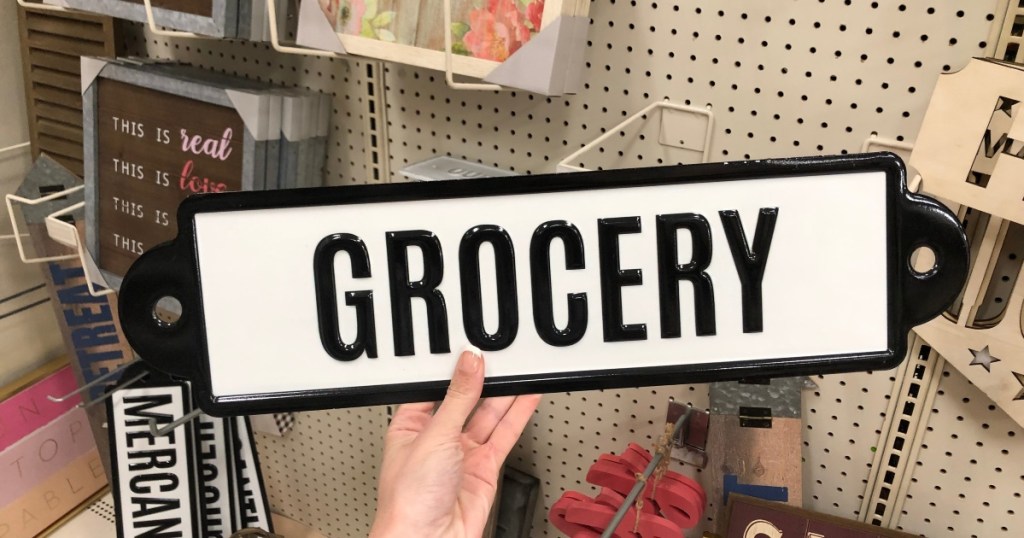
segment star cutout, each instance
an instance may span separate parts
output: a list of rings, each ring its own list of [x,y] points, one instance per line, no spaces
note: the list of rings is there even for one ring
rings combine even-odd
[[[1013,401],[1024,401],[1024,374],[1016,372],[1012,372],[1018,382],[1022,385],[1022,389],[1018,393],[1013,399]]]
[[[1004,97],[1000,97],[997,103],[997,110],[1004,112],[1009,116],[1012,116],[1012,107],[1019,103],[1019,101],[1011,99]]]
[[[981,351],[969,349],[974,358],[969,365],[979,365],[984,367],[987,372],[991,372],[991,367],[992,363],[1001,361],[1002,360],[992,356],[989,351],[989,346],[986,345]]]

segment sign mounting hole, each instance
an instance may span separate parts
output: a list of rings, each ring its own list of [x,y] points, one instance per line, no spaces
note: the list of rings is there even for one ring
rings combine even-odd
[[[157,325],[163,328],[170,328],[175,326],[180,321],[182,310],[182,306],[180,302],[177,298],[170,296],[164,296],[157,300],[153,305],[152,314],[153,318]]]
[[[937,261],[935,251],[931,248],[927,246],[918,246],[912,253],[910,257],[910,267],[916,276],[923,277],[929,277],[937,270]]]

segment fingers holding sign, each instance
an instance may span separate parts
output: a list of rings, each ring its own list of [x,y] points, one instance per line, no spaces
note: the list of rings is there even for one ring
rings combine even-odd
[[[372,537],[408,536],[411,532],[419,536],[480,536],[493,503],[502,463],[528,423],[540,400],[540,395],[515,396],[480,399],[484,382],[484,360],[479,350],[471,348],[460,355],[444,400],[435,411],[433,403],[406,404],[398,408],[388,429],[380,478],[377,516],[371,533]]]

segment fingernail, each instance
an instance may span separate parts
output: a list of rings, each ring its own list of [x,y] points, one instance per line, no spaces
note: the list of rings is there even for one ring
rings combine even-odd
[[[458,364],[458,369],[464,373],[473,374],[479,370],[482,359],[479,349],[466,349],[466,351],[461,354]]]
[[[476,346],[472,344],[466,344],[462,352],[468,352],[478,357],[482,357],[482,351]]]

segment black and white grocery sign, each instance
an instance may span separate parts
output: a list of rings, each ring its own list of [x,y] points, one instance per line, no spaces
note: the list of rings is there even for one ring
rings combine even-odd
[[[955,216],[937,201],[907,191],[904,165],[894,154],[873,154],[507,178],[210,195],[189,198],[179,207],[177,240],[148,251],[130,268],[120,293],[120,312],[127,337],[142,358],[162,370],[191,380],[200,406],[210,414],[296,410],[435,399],[442,397],[459,351],[469,342],[486,351],[487,395],[696,382],[887,368],[903,359],[908,329],[939,314],[958,294],[968,270],[966,240]],[[154,322],[153,305],[167,295],[182,303],[182,317],[171,326]],[[909,261],[920,246],[932,250],[936,263],[930,271],[917,272]]]

